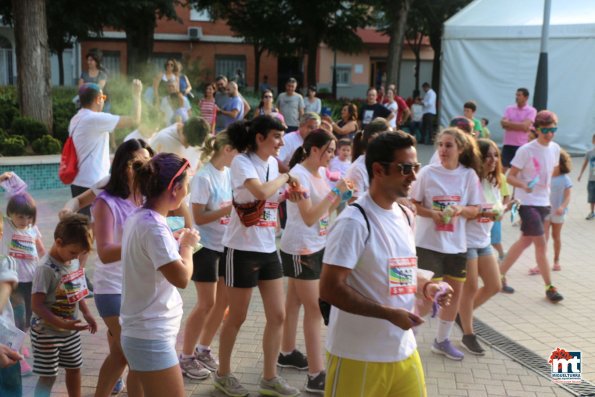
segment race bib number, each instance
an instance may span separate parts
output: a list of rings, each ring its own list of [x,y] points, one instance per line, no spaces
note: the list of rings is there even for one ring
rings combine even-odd
[[[14,233],[10,242],[9,250],[8,251],[8,255],[16,259],[29,260],[33,260],[37,259],[37,252],[35,244],[35,240],[33,236],[25,234]]]
[[[389,288],[389,294],[392,296],[412,294],[417,291],[417,257],[404,257],[402,258],[390,258],[388,262]]]
[[[75,303],[85,298],[89,293],[84,273],[84,269],[79,269],[76,271],[62,276],[61,281],[63,287],[66,294],[67,299],[68,303]]]
[[[264,210],[258,223],[257,226],[264,227],[276,227],[277,223],[277,216],[278,202],[266,202],[265,205]]]
[[[480,214],[483,213],[491,213],[493,210],[493,205],[491,204],[485,204],[481,206],[481,210]],[[493,220],[488,217],[482,216],[480,215],[477,219],[478,224],[479,223],[486,223],[493,222],[491,221]]]
[[[231,216],[230,215],[226,215],[226,216],[221,217],[219,221],[219,224],[224,225],[226,225],[230,223]],[[223,208],[228,206],[232,204],[232,202],[230,201],[220,202],[220,208]]]
[[[329,216],[327,215],[322,218],[320,218],[319,223],[319,236],[326,236],[328,231],[329,221]]]
[[[454,228],[453,217],[448,214],[449,210],[452,206],[459,205],[461,198],[460,196],[436,196],[432,198],[432,209],[445,213],[441,223],[436,225],[435,229],[438,231],[454,232]]]

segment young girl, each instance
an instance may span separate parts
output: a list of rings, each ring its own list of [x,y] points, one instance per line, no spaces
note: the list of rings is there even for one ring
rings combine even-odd
[[[183,380],[175,348],[176,339],[181,322],[183,301],[177,288],[185,288],[189,282],[193,266],[192,259],[193,250],[199,240],[198,232],[191,229],[180,229],[178,245],[166,221],[167,212],[178,208],[188,193],[188,177],[189,161],[171,153],[160,153],[147,162],[135,162],[133,166],[135,171],[133,191],[141,194],[145,200],[144,205],[129,216],[124,226],[121,249],[123,270],[121,317],[121,345],[130,369],[139,378],[145,397],[162,396],[181,397],[185,395]]]
[[[287,384],[285,380],[277,375],[276,364],[279,352],[284,318],[282,269],[276,248],[275,235],[279,190],[288,183],[298,189],[298,182],[288,174],[279,174],[276,157],[283,142],[283,126],[279,120],[269,116],[258,116],[250,122],[235,122],[227,130],[233,147],[241,153],[231,163],[231,179],[234,208],[231,212],[231,220],[223,236],[225,270],[224,274],[229,303],[229,313],[221,328],[219,352],[220,366],[213,374],[214,386],[229,396],[248,396],[249,392],[231,372],[231,357],[236,338],[247,314],[253,288],[257,286],[260,291],[267,320],[263,335],[264,369],[259,391],[262,395],[295,396],[300,394],[299,390]],[[292,200],[302,197],[301,193],[293,195]]]
[[[342,195],[349,191],[345,181],[341,179],[332,191],[328,185],[323,170],[327,167],[335,152],[335,138],[323,130],[315,130],[306,137],[302,146],[297,149],[290,162],[292,176],[299,181],[305,198],[296,203],[289,202],[287,206],[288,216],[286,230],[281,239],[280,248],[284,274],[288,279],[288,287],[285,306],[286,314],[281,351],[277,362],[279,366],[309,370],[306,387],[306,391],[324,393],[325,375],[321,344],[321,315],[318,302],[319,292],[319,282],[327,230],[329,223],[329,215],[342,201]],[[308,359],[296,349],[296,332],[301,304],[304,306],[304,322],[303,327]]]
[[[567,214],[571,196],[572,182],[568,175],[572,168],[572,162],[568,153],[564,150],[560,150],[559,169],[555,168],[552,176],[550,197],[551,207],[551,211],[544,221],[544,228],[546,232],[546,239],[548,239],[551,231],[551,236],[553,240],[554,252],[554,258],[553,271],[561,271],[560,258],[561,244],[561,231]],[[539,268],[535,267],[530,270],[530,274],[540,274]]]
[[[94,334],[97,330],[97,324],[88,307],[84,298],[88,295],[83,269],[79,265],[78,257],[91,250],[93,241],[88,217],[81,214],[66,215],[57,225],[54,234],[54,243],[49,252],[41,261],[35,272],[32,288],[32,304],[33,314],[31,322],[31,338],[34,360],[34,371],[39,377],[34,393],[36,397],[49,397],[60,366],[66,369],[66,386],[69,397],[81,397],[81,372],[82,362],[81,339],[79,331],[88,330]],[[82,323],[78,313],[79,309],[86,323]]]
[[[199,101],[199,105],[201,117],[209,123],[210,128],[210,132],[213,136],[215,133],[216,111],[215,97],[216,87],[214,83],[208,83],[204,89],[204,98]]]
[[[127,364],[121,348],[120,339],[121,328],[119,324],[122,288],[122,264],[121,260],[122,236],[125,221],[140,205],[134,194],[132,166],[135,161],[147,162],[151,157],[154,151],[143,141],[134,139],[122,143],[116,151],[112,165],[109,179],[102,192],[98,195],[93,204],[92,210],[98,257],[94,271],[95,303],[99,314],[107,325],[108,333],[109,353],[100,369],[95,395],[97,397],[108,397],[112,391],[117,393],[123,389],[123,383],[120,377]],[[134,378],[134,373],[130,372],[128,378],[128,393],[133,396],[142,395],[139,380]]]
[[[210,159],[192,180],[190,198],[195,226],[200,232],[203,248],[193,255],[194,270],[192,277],[196,288],[198,301],[186,321],[184,335],[184,343],[180,363],[183,373],[193,379],[201,379],[217,369],[218,362],[212,355],[209,347],[222,320],[227,304],[223,277],[219,277],[222,273],[223,235],[229,223],[232,206],[232,192],[229,166],[237,153],[233,147],[226,131],[222,131],[214,137],[209,138],[204,146],[201,159],[204,163]]]
[[[31,291],[34,274],[40,257],[45,256],[45,250],[41,238],[41,233],[35,224],[37,211],[35,201],[28,193],[21,193],[13,196],[9,199],[6,212],[7,216],[3,219],[4,231],[2,242],[2,254],[13,257],[16,261],[19,280],[18,286],[12,291],[11,300],[14,311],[16,326],[24,332],[28,332],[32,313],[31,302]],[[21,373],[30,373],[32,369],[24,359],[21,365]],[[23,355],[28,356],[26,347]]]
[[[492,251],[490,236],[493,221],[500,219],[505,211],[500,194],[500,185],[506,183],[503,177],[498,147],[493,141],[486,139],[479,139],[478,144],[483,164],[480,175],[483,200],[480,211],[476,218],[468,220],[466,224],[467,257],[466,278],[463,288],[459,312],[463,332],[462,345],[471,353],[477,355],[484,355],[484,350],[477,340],[476,336],[473,331],[473,311],[502,289],[497,261]],[[483,280],[483,287],[478,288],[478,275]]]
[[[433,352],[444,355],[453,360],[463,360],[464,354],[452,345],[449,339],[458,309],[466,270],[466,219],[474,219],[478,213],[478,207],[481,203],[478,173],[480,162],[480,157],[474,141],[458,128],[447,128],[437,136],[440,164],[429,164],[421,170],[413,187],[411,197],[417,209],[418,220],[416,232],[417,255],[419,268],[432,271],[434,281],[445,280],[454,290],[450,306],[440,308],[437,334],[432,347]],[[431,308],[427,301],[426,306],[421,308],[420,314],[427,314]]]

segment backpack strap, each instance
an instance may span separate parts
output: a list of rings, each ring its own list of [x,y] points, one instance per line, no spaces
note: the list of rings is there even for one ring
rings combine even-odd
[[[405,207],[399,203],[397,203],[401,209],[405,216],[410,227],[411,227],[411,221],[409,217],[408,211],[407,211],[406,207]]]
[[[365,211],[358,203],[352,203],[351,206],[356,207],[362,215],[366,223],[366,225],[368,232],[368,236],[365,241],[367,243],[369,239],[371,232],[371,230],[369,220]]]

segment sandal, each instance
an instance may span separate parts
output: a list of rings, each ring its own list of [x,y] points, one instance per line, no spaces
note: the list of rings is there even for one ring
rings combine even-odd
[[[540,273],[540,271],[538,267],[533,267],[535,268],[530,268],[528,274],[531,275],[539,275]]]
[[[553,267],[553,271],[561,271],[561,267],[559,263],[554,263]]]

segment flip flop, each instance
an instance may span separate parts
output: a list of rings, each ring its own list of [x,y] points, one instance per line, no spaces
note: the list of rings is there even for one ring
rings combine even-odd
[[[561,271],[561,267],[560,264],[556,263],[555,263],[552,269],[554,270],[552,271]]]

